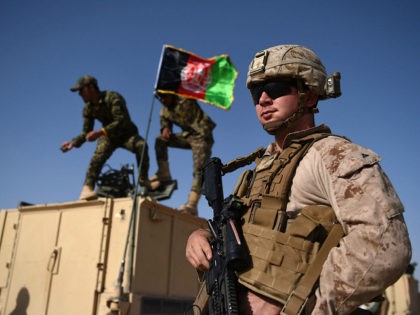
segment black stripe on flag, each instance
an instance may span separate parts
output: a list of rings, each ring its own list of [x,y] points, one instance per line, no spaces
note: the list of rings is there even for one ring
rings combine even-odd
[[[181,73],[182,69],[186,66],[189,58],[189,54],[175,49],[171,47],[166,47],[164,51],[161,66],[159,77],[156,89],[159,90],[167,90],[176,92],[181,82]]]

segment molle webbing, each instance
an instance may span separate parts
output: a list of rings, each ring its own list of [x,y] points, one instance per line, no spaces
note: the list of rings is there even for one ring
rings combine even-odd
[[[315,133],[294,141],[286,148],[282,151],[280,155],[275,157],[269,170],[265,171],[258,171],[259,167],[265,168],[262,161],[257,167],[253,179],[252,188],[243,200],[250,205],[251,209],[245,216],[246,223],[256,220],[255,224],[260,224],[267,226],[268,221],[272,223],[272,229],[280,230],[285,227],[282,221],[286,218],[285,214],[294,175],[300,161],[307,152],[314,142],[330,135],[330,133]],[[262,216],[258,215],[262,212]],[[262,220],[265,222],[258,222]]]
[[[275,163],[277,164],[273,173],[269,177],[263,188],[264,189],[262,203],[266,203],[265,199],[272,199],[273,194],[275,191],[275,200],[280,203],[280,209],[285,211],[288,200],[288,196],[290,191],[291,185],[296,168],[301,159],[312,144],[311,142],[304,145],[297,143],[292,143],[289,147],[284,150],[284,154],[281,154],[279,158]],[[281,171],[282,176],[275,176]]]
[[[314,286],[322,270],[322,267],[331,249],[338,245],[340,239],[345,235],[341,225],[337,221],[331,229],[327,237],[323,243],[313,262],[309,266],[306,272],[302,277],[296,287],[292,292],[282,310],[281,314],[300,314],[304,307],[310,294],[311,294]]]
[[[239,278],[239,282],[255,291],[280,302],[288,308],[286,314],[299,314],[290,310],[301,301],[300,308],[311,292],[321,270],[323,264],[331,248],[337,245],[343,234],[341,225],[337,223],[332,207],[322,206],[309,206],[304,208],[299,216],[290,224],[286,232],[279,232],[266,227],[250,224],[244,224],[243,230],[252,258],[253,268],[241,274]]]
[[[321,271],[322,266],[331,248],[337,245],[343,234],[342,228],[337,222],[332,207],[317,205],[305,207],[294,221],[288,220],[286,210],[293,178],[299,163],[314,142],[332,134],[321,131],[293,141],[281,153],[271,157],[261,159],[254,172],[254,177],[244,201],[249,205],[249,210],[245,216],[244,235],[252,256],[253,268],[239,275],[239,282],[254,291],[276,300],[285,305],[281,314],[299,314],[303,307],[307,298],[312,292]]]

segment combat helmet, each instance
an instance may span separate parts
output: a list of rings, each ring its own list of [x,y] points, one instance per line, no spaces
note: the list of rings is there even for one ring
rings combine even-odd
[[[250,64],[246,84],[248,89],[268,81],[283,80],[296,80],[298,92],[300,96],[299,108],[295,115],[286,121],[280,123],[282,126],[292,122],[307,110],[304,106],[304,97],[309,89],[317,95],[319,100],[324,100],[330,98],[335,98],[341,96],[340,83],[340,72],[335,72],[329,77],[327,77],[327,72],[319,57],[311,50],[303,46],[297,45],[279,45],[257,52]],[[310,110],[314,113],[318,112],[316,106]],[[268,131],[267,126],[263,127]],[[269,129],[273,129],[271,125]]]
[[[311,50],[305,47],[297,45],[279,45],[264,50],[257,53],[250,64],[247,79],[247,87],[249,88],[254,85],[267,81],[279,79],[301,79],[304,85],[318,95],[320,99],[326,99],[332,97],[337,97],[341,95],[339,83],[340,81],[340,73],[336,72],[329,78],[327,78],[327,72],[319,57]]]

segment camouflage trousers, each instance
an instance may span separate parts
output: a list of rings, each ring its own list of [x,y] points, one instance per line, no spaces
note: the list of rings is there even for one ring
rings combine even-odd
[[[143,138],[136,134],[135,134],[127,138],[119,139],[110,139],[107,137],[103,136],[98,139],[96,148],[87,170],[84,184],[94,188],[96,182],[103,167],[106,162],[117,148],[123,148],[128,150],[135,154],[141,178],[148,179],[149,162],[148,147]],[[144,154],[141,167],[140,164],[143,148],[144,146]]]
[[[211,134],[207,137],[196,137],[182,133],[177,134],[171,134],[168,140],[165,139],[160,136],[156,137],[155,145],[156,157],[157,161],[168,161],[168,147],[171,147],[183,149],[191,149],[193,156],[193,180],[191,190],[201,194],[202,188],[201,170],[205,162],[211,157],[211,150],[214,142],[213,137]]]

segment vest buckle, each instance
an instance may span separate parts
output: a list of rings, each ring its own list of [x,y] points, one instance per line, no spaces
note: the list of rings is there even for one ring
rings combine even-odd
[[[301,314],[308,300],[308,296],[304,294],[303,295],[299,295],[299,293],[294,290],[293,290],[289,296],[280,313],[282,315]]]

